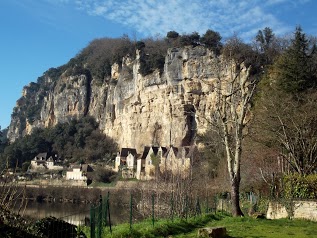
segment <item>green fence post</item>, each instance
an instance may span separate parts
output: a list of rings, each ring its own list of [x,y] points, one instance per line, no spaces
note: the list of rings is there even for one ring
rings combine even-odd
[[[92,204],[90,211],[90,236],[91,238],[95,238],[95,210],[93,205]]]
[[[196,206],[196,213],[197,215],[201,215],[201,210],[200,206],[199,197],[197,197]]]
[[[171,199],[171,219],[173,223],[174,206],[173,195],[173,194],[172,192]]]
[[[209,209],[208,205],[209,207],[208,202],[208,196],[207,194],[206,201],[206,212],[204,213],[208,214],[209,213]]]
[[[154,211],[154,193],[152,193],[152,224],[154,228],[155,213],[154,215],[154,213],[155,209]]]
[[[111,222],[110,207],[110,193],[108,190],[107,203],[107,207],[108,215],[108,219],[110,231],[111,235],[112,233],[112,227]]]
[[[103,221],[104,220],[103,222],[105,227],[107,226],[107,222],[108,210],[107,201],[108,203],[108,193],[106,197],[103,201],[103,219],[104,217]]]
[[[130,201],[130,231],[132,228],[132,204],[133,206],[132,202],[133,196],[132,198],[132,194],[131,192]]]
[[[98,212],[97,210],[98,216],[98,230],[97,228],[98,232],[98,238],[101,238],[102,230],[103,227],[102,226],[103,216],[102,218],[103,213],[102,208],[102,196],[100,195],[99,203],[98,208]]]
[[[185,201],[185,216],[187,222],[188,210],[188,197],[186,194]]]

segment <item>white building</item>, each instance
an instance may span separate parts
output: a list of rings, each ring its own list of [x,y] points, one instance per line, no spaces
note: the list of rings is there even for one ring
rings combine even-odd
[[[70,170],[66,172],[66,180],[74,180],[83,181],[87,181],[88,177],[87,178],[88,173],[93,171],[91,167],[89,165],[85,164],[80,164],[82,165],[75,165],[71,166]]]
[[[33,170],[61,170],[64,168],[61,166],[56,165],[58,158],[56,154],[54,159],[51,155],[48,159],[48,154],[46,153],[40,153],[36,156],[35,156],[31,163],[30,169]]]

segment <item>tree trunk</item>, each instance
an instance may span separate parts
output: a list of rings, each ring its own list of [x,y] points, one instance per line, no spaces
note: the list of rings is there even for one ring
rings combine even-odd
[[[239,195],[240,179],[238,178],[233,178],[231,181],[231,193],[232,211],[232,215],[235,217],[240,216],[244,216],[244,215],[240,207],[240,193]]]

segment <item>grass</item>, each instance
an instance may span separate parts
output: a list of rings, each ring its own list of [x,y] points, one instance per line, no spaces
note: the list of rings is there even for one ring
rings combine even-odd
[[[219,220],[212,221],[206,224],[206,226],[214,227],[215,226],[222,226],[226,227],[227,231],[228,237],[235,238],[286,238],[290,237],[295,238],[310,238],[317,237],[317,223],[315,222],[303,220],[297,220],[283,219],[275,220],[259,219],[255,219],[251,217],[230,217],[226,216]],[[173,236],[178,238],[183,237],[197,237],[197,230],[196,230],[189,233]]]
[[[179,218],[172,220],[161,219],[155,222],[154,227],[151,220],[146,220],[133,224],[132,225],[132,229],[130,229],[130,224],[127,223],[112,227],[112,235],[110,232],[108,227],[104,228],[102,237],[121,238],[127,237],[132,238],[138,238],[145,237],[143,238],[162,237],[166,237],[170,235],[182,234],[190,232],[199,227],[203,227],[212,220],[222,219],[217,215],[208,215],[189,219],[187,220]],[[90,233],[89,229],[83,228],[83,230],[88,238]]]
[[[201,227],[211,227],[222,226],[226,227],[228,236],[230,238],[301,238],[310,238],[317,237],[317,223],[313,221],[281,219],[277,220],[255,219],[251,217],[231,217],[226,215],[216,214],[192,218],[187,219],[189,220],[180,219],[155,221],[154,228],[151,220],[145,220],[145,221],[133,224],[131,230],[129,224],[121,224],[112,228],[112,235],[110,232],[108,227],[104,228],[102,237],[119,238],[123,237],[134,238],[171,237],[176,238],[187,237],[185,238],[197,237],[198,229]],[[83,228],[88,238],[89,236],[89,229]]]

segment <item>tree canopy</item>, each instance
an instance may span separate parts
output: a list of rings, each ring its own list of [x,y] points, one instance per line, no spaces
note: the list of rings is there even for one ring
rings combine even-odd
[[[63,158],[73,162],[78,161],[93,162],[102,159],[109,159],[117,150],[117,145],[114,141],[104,134],[98,129],[98,125],[92,117],[85,117],[80,120],[73,120],[69,123],[58,123],[55,127],[43,129],[39,128],[35,129],[32,134],[17,140],[6,147],[0,157],[2,166],[4,166],[8,162],[10,167],[15,167],[17,164],[20,168],[23,164],[23,163],[31,160],[39,153],[46,152],[50,154],[56,154]]]
[[[312,61],[315,47],[316,46],[310,47],[309,42],[305,34],[300,27],[297,27],[295,32],[294,37],[291,41],[291,45],[285,51],[278,59],[273,67],[274,80],[275,79],[280,89],[286,92],[295,93],[302,91],[311,87],[316,87],[316,72],[313,71],[313,66],[317,63]]]

